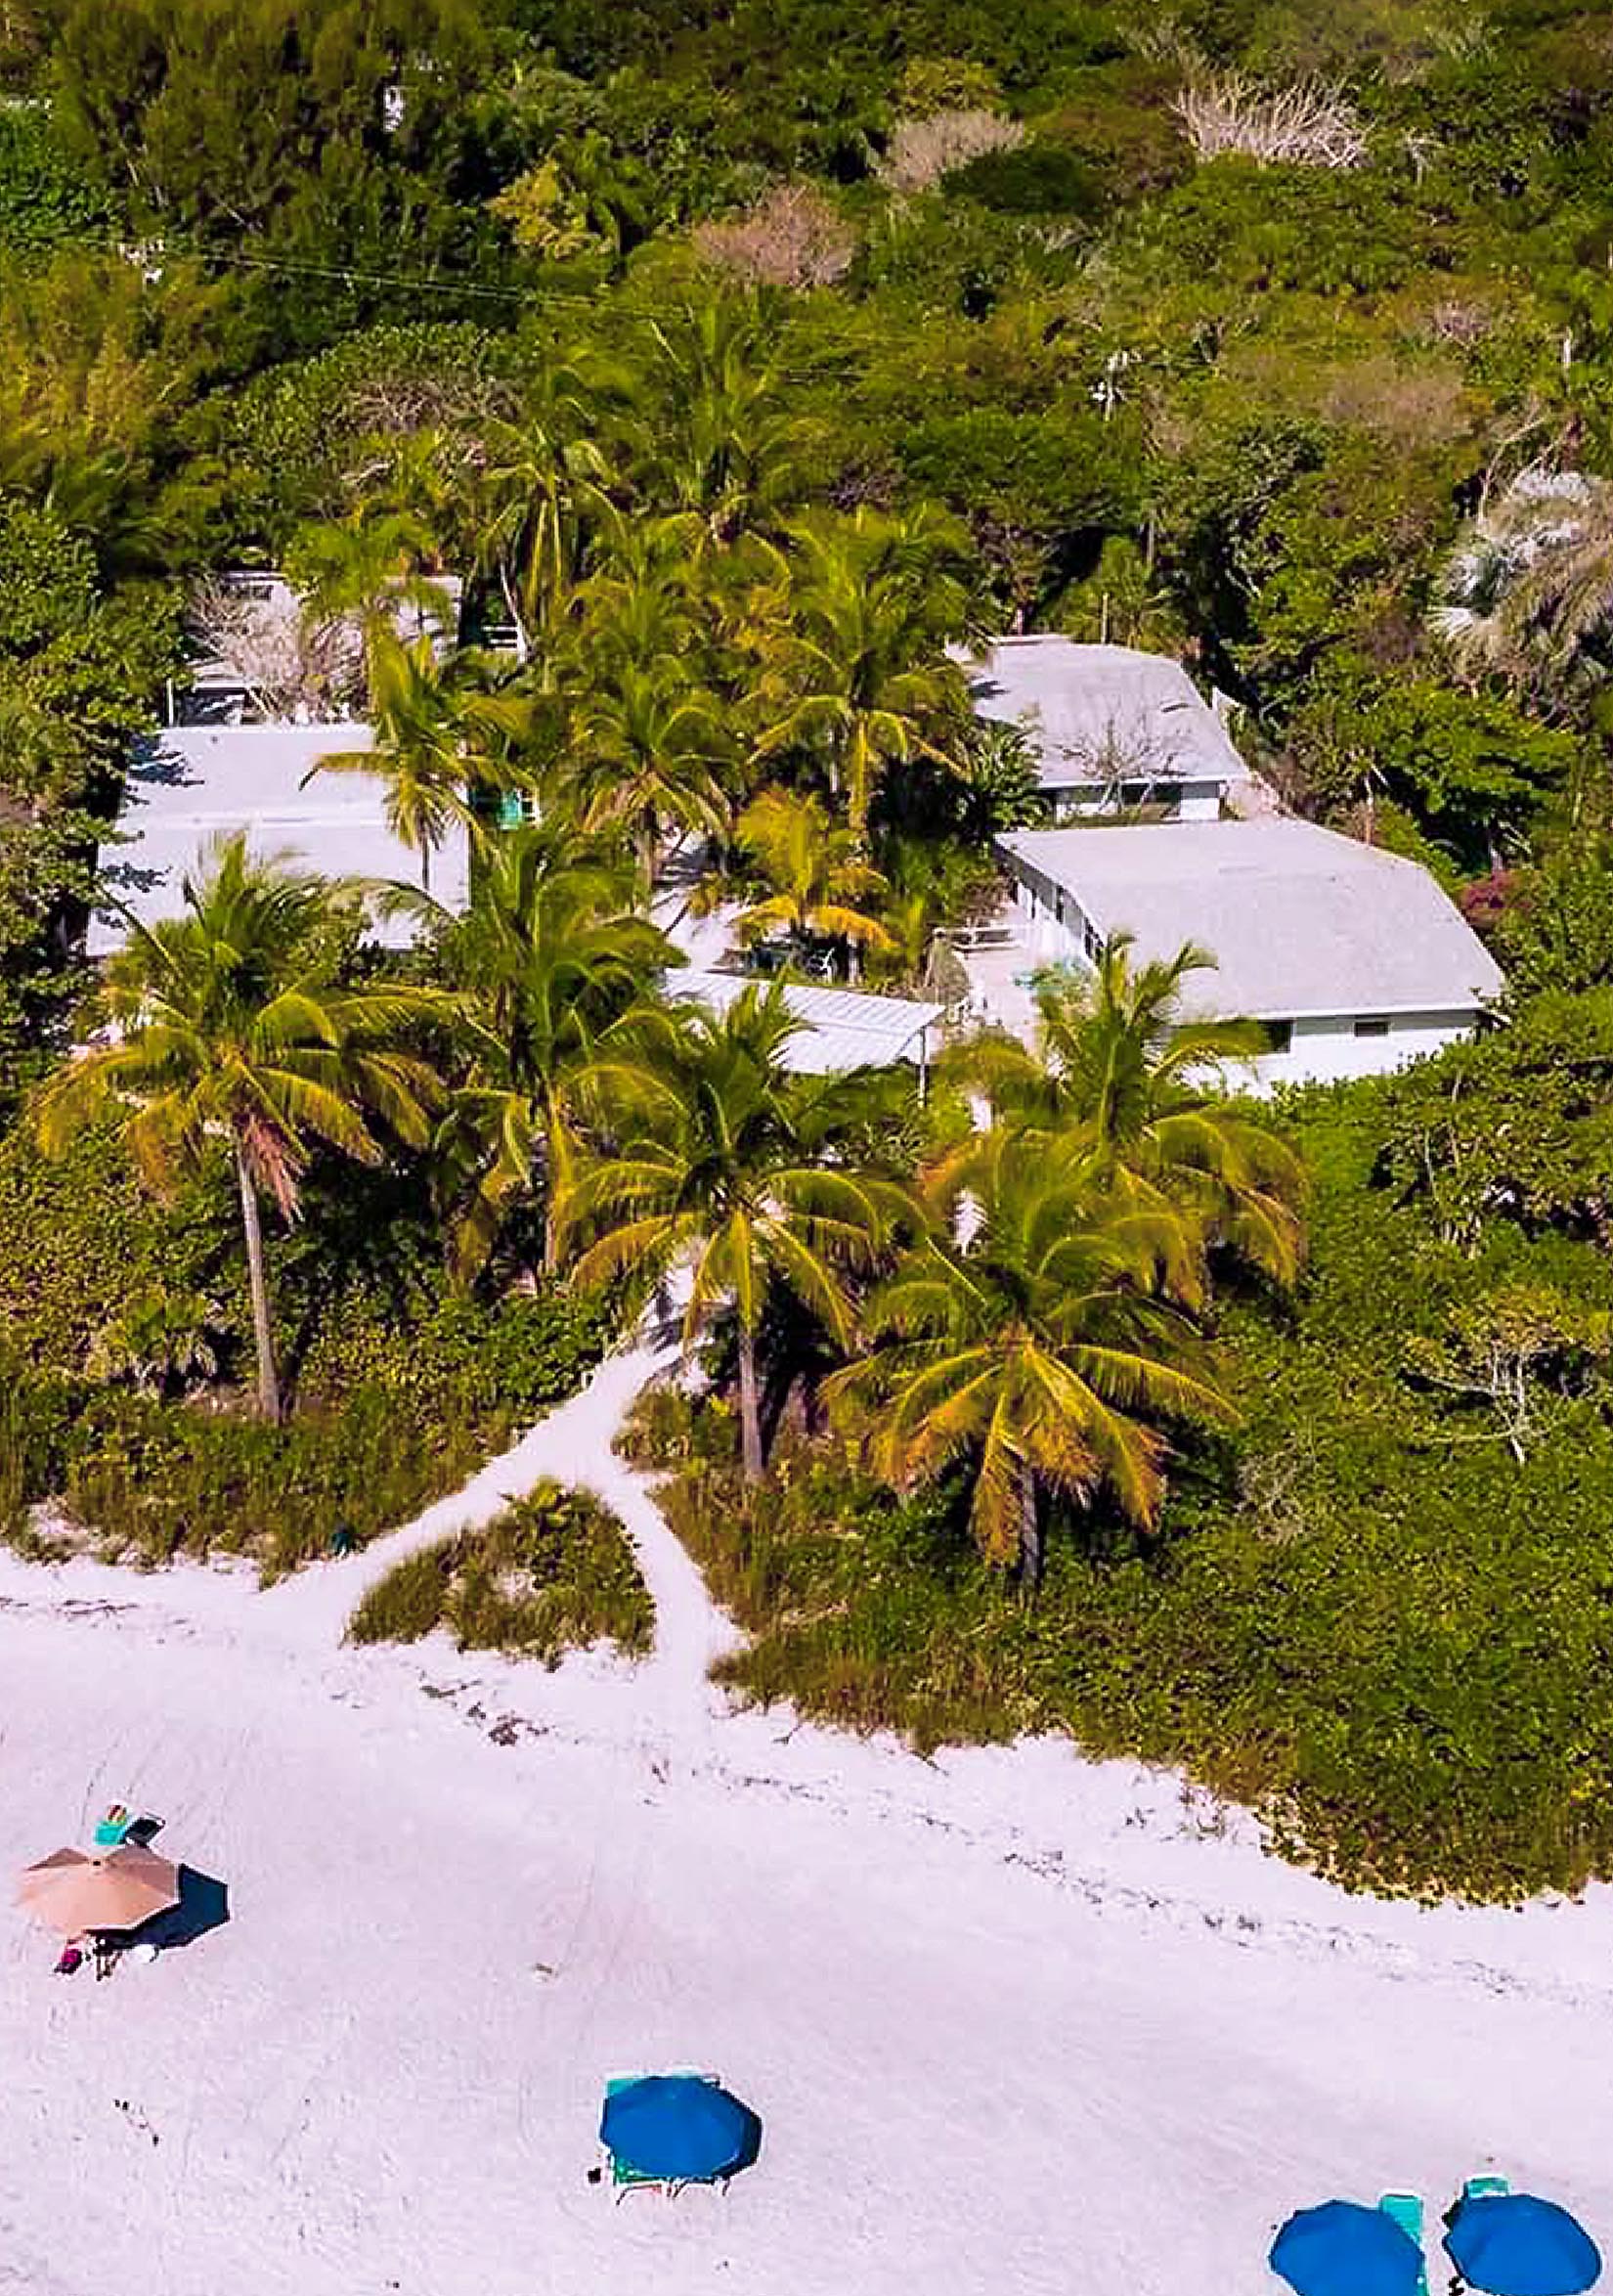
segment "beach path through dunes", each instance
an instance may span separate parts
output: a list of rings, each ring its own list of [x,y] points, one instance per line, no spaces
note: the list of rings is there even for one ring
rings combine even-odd
[[[230,1922],[104,1985],[52,1975],[52,1942],[9,1910],[0,1915],[0,2290],[100,2296],[111,2260],[132,2250],[164,2296],[537,2296],[735,2288],[751,2296],[1255,2296],[1273,2226],[1295,2204],[1401,2186],[1442,2201],[1465,2172],[1492,2167],[1558,2195],[1613,2235],[1613,1924],[1607,1896],[1514,1915],[1356,1901],[1264,1856],[1248,1825],[1128,1764],[1090,1765],[1051,1741],[935,1759],[724,1707],[700,1677],[722,1625],[656,1541],[639,1525],[675,1631],[640,1668],[589,1654],[547,1673],[430,1642],[411,1651],[344,1649],[339,1629],[361,1573],[329,1567],[265,1596],[245,1574],[185,1568],[151,1576],[0,1559],[0,1808],[16,1864],[82,1834],[104,1801],[129,1797],[164,1815],[163,1850],[229,1883]],[[683,2064],[717,2070],[763,2118],[763,2158],[727,2194],[612,2197],[587,2180],[605,2075]],[[616,1472],[587,1450],[644,1366],[627,1356],[523,1463],[584,1480]],[[608,1495],[652,1504],[632,1478]]]

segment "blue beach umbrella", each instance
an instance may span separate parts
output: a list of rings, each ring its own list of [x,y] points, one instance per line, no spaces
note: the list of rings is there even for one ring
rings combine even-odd
[[[610,2094],[605,2100],[600,2125],[601,2141],[619,2163],[643,2177],[673,2181],[705,2181],[724,2176],[753,2158],[759,2124],[750,2109],[713,2082],[691,2075],[647,2076]]]
[[[1295,2214],[1283,2226],[1269,2253],[1270,2265],[1301,2296],[1415,2296],[1422,2271],[1422,2256],[1412,2236],[1380,2209],[1336,2199]]]
[[[1569,2212],[1553,2202],[1525,2193],[1472,2195],[1458,2203],[1443,2243],[1459,2273],[1471,2287],[1494,2296],[1579,2296],[1597,2281],[1602,2262],[1594,2242]]]

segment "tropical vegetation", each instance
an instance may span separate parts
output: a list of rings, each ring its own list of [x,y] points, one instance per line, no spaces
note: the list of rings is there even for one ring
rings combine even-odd
[[[356,1609],[348,1633],[355,1643],[414,1643],[439,1627],[448,1630],[460,1650],[494,1650],[554,1665],[568,1650],[608,1642],[627,1656],[643,1656],[653,1643],[654,1606],[638,1570],[631,1544],[619,1520],[590,1493],[544,1480],[482,1528],[462,1530],[404,1558],[371,1588]]]
[[[753,1639],[729,1671],[752,1694],[924,1740],[1056,1726],[1257,1804],[1280,1843],[1353,1880],[1501,1895],[1613,1872],[1605,1718],[1613,1026],[1613,57],[1601,12],[1573,0],[1116,4],[645,0],[438,0],[356,10],[344,0],[12,0],[0,22],[0,1516],[16,1537],[139,1556],[233,1546],[278,1570],[408,1519],[658,1303],[678,1318],[700,1396],[649,1398],[634,1441],[669,1472],[668,1509]],[[932,1078],[812,1077],[781,993],[739,983],[719,1012],[680,995],[677,960],[718,918],[755,967],[948,993],[947,933],[993,907],[992,837],[1039,815],[1024,735],[974,726],[961,662],[983,636],[1047,631],[1171,651],[1235,706],[1242,745],[1289,809],[1424,861],[1492,942],[1510,981],[1499,1027],[1406,1077],[1278,1106],[1246,1096],[1261,1032],[1206,1013],[1214,951],[1107,949],[1094,969],[1037,981],[1035,1039],[956,1042]],[[251,706],[334,723],[317,773],[378,775],[409,882],[329,886],[245,844],[198,858],[177,916],[139,923],[111,827],[133,757],[183,694],[189,658],[237,649]],[[501,1612],[511,1571],[556,1634],[640,1631],[598,1526],[551,1502],[498,1541],[418,1561],[382,1609],[548,1650],[550,1626]],[[224,577],[280,566],[297,594],[278,623]],[[92,905],[123,943],[98,976],[82,955]]]

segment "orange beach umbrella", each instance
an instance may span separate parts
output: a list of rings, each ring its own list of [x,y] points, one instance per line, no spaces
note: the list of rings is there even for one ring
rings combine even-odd
[[[176,1866],[147,1849],[125,1844],[99,1856],[65,1847],[24,1871],[16,1889],[19,1903],[38,1921],[67,1937],[136,1928],[153,1916],[178,1904],[181,1895]]]

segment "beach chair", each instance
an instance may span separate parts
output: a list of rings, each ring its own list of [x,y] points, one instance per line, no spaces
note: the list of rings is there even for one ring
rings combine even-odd
[[[126,1807],[118,1802],[109,1807],[94,1830],[94,1846],[101,1848],[115,1848],[121,1846],[134,1821]]]
[[[1390,2192],[1380,2196],[1377,2207],[1413,2239],[1421,2253],[1423,2247],[1424,2208],[1421,2198],[1413,2194]],[[1429,2296],[1425,2265],[1417,2284],[1417,2296]]]
[[[1481,2175],[1465,2180],[1462,2190],[1462,2199],[1470,2199],[1505,2195],[1510,2192],[1509,2181],[1504,2177],[1489,2175]]]
[[[637,2171],[607,2151],[614,2200],[618,2205],[630,2190],[660,2187],[671,2198],[675,2198],[683,2186],[681,2181],[663,2178]],[[608,2077],[605,2083],[605,2094],[607,2097],[635,2085],[645,2075],[634,2073]],[[671,2077],[704,2080],[719,2087],[719,2076],[699,2068],[670,2067]],[[722,2190],[726,2191],[728,2178],[717,2180]]]

